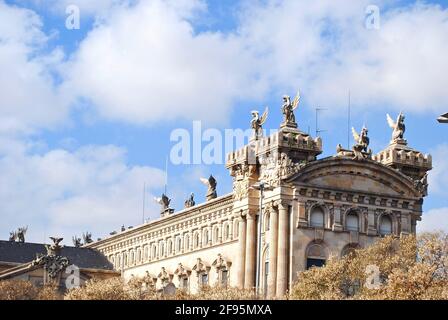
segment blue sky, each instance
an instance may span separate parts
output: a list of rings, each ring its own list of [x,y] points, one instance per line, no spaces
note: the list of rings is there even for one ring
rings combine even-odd
[[[355,4],[348,1],[209,1],[193,0],[171,1],[134,1],[116,0],[86,1],[0,0],[0,65],[4,73],[0,77],[0,159],[2,215],[0,238],[7,238],[8,232],[22,225],[29,225],[29,240],[41,242],[46,236],[58,234],[67,238],[90,230],[96,237],[103,237],[123,224],[127,226],[141,224],[143,184],[147,186],[145,218],[158,217],[158,209],[152,198],[163,192],[165,161],[175,143],[170,141],[170,133],[177,128],[191,129],[193,120],[200,120],[203,128],[249,128],[250,110],[270,108],[266,129],[276,129],[281,121],[281,96],[301,90],[301,104],[296,116],[301,129],[315,135],[315,107],[326,108],[318,116],[324,147],[323,156],[333,155],[338,143],[347,144],[347,103],[349,89],[351,93],[351,125],[358,129],[365,123],[368,127],[373,151],[377,152],[387,146],[391,133],[386,121],[386,112],[394,117],[401,109],[406,115],[406,138],[413,148],[433,155],[434,170],[430,174],[430,195],[425,200],[422,230],[442,228],[448,231],[448,203],[444,186],[448,181],[448,158],[447,127],[434,122],[438,115],[448,111],[448,61],[448,1],[360,1]],[[202,202],[206,191],[199,178],[213,173],[217,178],[219,195],[231,192],[231,179],[223,165],[174,165],[169,163],[168,190],[176,209],[181,209],[190,192],[194,192],[198,202]],[[82,27],[78,30],[68,30],[65,26],[68,4],[78,5]],[[367,29],[365,7],[374,4],[380,9],[379,29]]]

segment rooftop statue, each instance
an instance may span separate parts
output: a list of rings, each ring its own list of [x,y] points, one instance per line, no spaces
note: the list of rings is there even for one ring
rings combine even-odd
[[[404,141],[405,125],[404,123],[405,117],[401,111],[400,113],[397,117],[396,121],[395,121],[391,118],[389,114],[385,115],[387,116],[387,121],[389,125],[393,130],[392,134],[392,138],[391,142],[396,143],[405,143],[406,141],[405,139]]]
[[[363,152],[367,154],[371,154],[371,150],[368,150],[368,148],[370,140],[368,136],[368,130],[364,125],[359,135],[356,131],[352,126],[352,133],[356,143],[355,144],[352,149],[353,149],[354,155],[354,159],[360,160],[365,158]]]
[[[296,120],[295,117],[294,112],[297,108],[299,104],[300,98],[300,93],[299,90],[296,96],[292,102],[290,96],[286,95],[283,96],[283,101],[282,112],[284,116],[284,118],[283,122],[281,126],[287,126],[296,128],[297,126]]]
[[[17,240],[17,234],[14,230],[13,232],[10,232],[9,241],[14,242]]]
[[[168,196],[163,193],[161,197],[159,198],[154,198],[155,201],[161,205],[161,213],[163,214],[166,212],[171,210],[170,207],[171,200]]]
[[[78,238],[76,235],[72,237],[72,241],[74,246],[77,247],[81,247],[82,243],[81,242],[81,238]]]
[[[92,234],[88,232],[84,233],[83,232],[83,236],[82,234],[84,244],[88,244],[93,242],[92,238]]]
[[[17,241],[23,243],[25,242],[25,236],[28,229],[28,227],[21,227],[23,228],[18,228],[18,230],[16,234],[17,236]]]
[[[195,206],[194,193],[191,193],[189,199],[186,200],[184,204],[185,208],[189,208]]]
[[[368,135],[368,130],[364,125],[359,135],[352,126],[352,132],[355,143],[352,148],[352,150],[343,149],[341,144],[338,144],[337,149],[337,155],[340,157],[351,157],[355,160],[362,160],[371,157],[372,151],[371,149],[368,149],[369,143],[370,141]]]
[[[217,183],[216,179],[212,176],[214,175],[209,175],[211,176],[207,179],[203,178],[200,178],[200,180],[204,185],[208,186],[208,190],[206,196],[207,201],[217,198],[217,190],[216,192]]]
[[[257,139],[262,136],[262,127],[265,122],[266,122],[268,114],[268,108],[267,106],[261,118],[259,115],[259,112],[255,110],[251,112],[253,119],[252,117],[251,123],[251,127],[254,131],[254,135],[255,139]]]

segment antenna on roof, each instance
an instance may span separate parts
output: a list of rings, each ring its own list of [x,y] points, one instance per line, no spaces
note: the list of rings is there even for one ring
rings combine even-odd
[[[165,169],[165,186],[164,193],[166,196],[167,192],[168,176],[168,156],[166,156]]]
[[[145,223],[145,204],[146,188],[146,184],[144,181],[143,192],[143,207],[142,218],[142,222]]]
[[[328,130],[323,130],[319,129],[318,122],[318,116],[320,111],[328,110],[326,108],[316,107],[315,109],[316,113],[315,118],[315,124],[316,132],[315,130],[316,135],[315,135],[316,137],[319,136],[320,133],[323,132],[327,131]]]
[[[350,149],[350,131],[351,113],[351,92],[349,88],[348,97],[348,111],[347,128],[347,149]]]

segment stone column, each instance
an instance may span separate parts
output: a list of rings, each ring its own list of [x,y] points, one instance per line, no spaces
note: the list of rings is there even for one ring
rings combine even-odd
[[[288,287],[288,251],[289,229],[289,209],[287,203],[280,203],[279,206],[278,241],[278,250],[277,273],[277,278],[276,295],[281,298],[286,292]]]
[[[375,209],[371,208],[369,208],[367,212],[368,223],[367,228],[367,234],[368,236],[372,236],[377,234],[377,231],[375,225]]]
[[[257,244],[256,239],[256,217],[255,213],[249,212],[246,217],[247,223],[246,230],[246,248],[245,271],[245,285],[244,285],[246,289],[251,289],[255,287],[255,283],[256,251]]]
[[[270,235],[269,244],[269,263],[268,284],[268,297],[275,297],[276,291],[277,264],[278,240],[278,212],[276,207],[273,207],[270,212],[270,219],[269,221],[270,225],[269,230]]]
[[[245,269],[246,243],[246,219],[244,215],[241,215],[239,219],[238,228],[238,251],[237,270],[237,287],[241,289],[244,288]]]
[[[410,231],[409,214],[407,213],[402,212],[401,215],[401,233],[402,235],[406,235],[410,234],[411,230]]]
[[[334,231],[343,231],[342,218],[342,209],[340,206],[336,205],[335,205],[333,209],[334,211],[334,219],[332,229]]]

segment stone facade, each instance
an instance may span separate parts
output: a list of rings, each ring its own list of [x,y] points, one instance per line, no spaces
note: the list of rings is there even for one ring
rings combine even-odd
[[[377,155],[362,152],[355,158],[350,150],[339,150],[337,155],[317,160],[317,156],[323,151],[321,138],[313,138],[293,126],[283,125],[278,132],[268,137],[255,136],[247,146],[228,154],[226,165],[234,181],[232,193],[161,218],[88,245],[102,252],[125,278],[150,275],[159,289],[170,283],[194,293],[201,284],[217,284],[248,288],[255,288],[258,260],[260,291],[270,297],[284,295],[296,279],[298,272],[312,266],[321,266],[330,255],[340,256],[354,248],[367,246],[383,235],[392,234],[397,236],[415,234],[417,221],[421,220],[423,199],[427,191],[426,172],[431,169],[431,157],[409,148],[406,142],[393,143]],[[257,260],[257,224],[261,222],[261,239],[260,256]],[[268,186],[262,200],[257,187],[261,181]],[[260,202],[263,207],[260,220]]]

